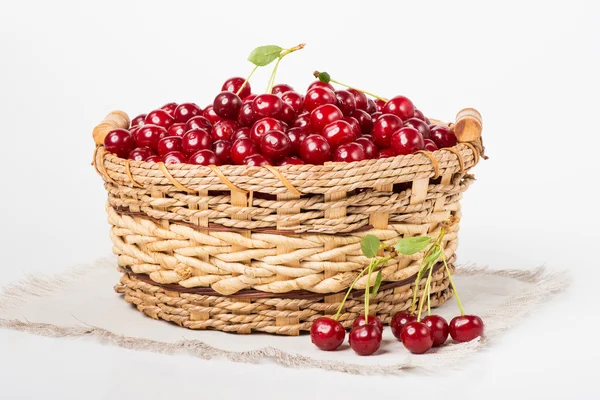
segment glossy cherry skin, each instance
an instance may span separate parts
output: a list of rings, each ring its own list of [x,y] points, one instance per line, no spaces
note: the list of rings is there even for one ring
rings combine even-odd
[[[329,83],[325,83],[320,81],[321,80],[318,80],[313,82],[308,86],[307,91],[307,92],[316,87],[330,89],[328,90],[334,91],[334,87]]]
[[[337,100],[335,95],[333,91],[329,89],[321,87],[314,87],[307,92],[304,99],[304,107],[307,111],[311,112],[318,107],[325,104],[336,104]]]
[[[412,118],[405,121],[404,120],[404,125],[412,127],[418,130],[421,134],[424,139],[428,139],[430,135],[430,130],[428,125],[423,121],[417,118]]]
[[[287,124],[293,124],[295,120],[296,114],[296,113],[293,108],[289,105],[283,102],[283,106],[281,112],[278,114],[277,118],[283,122]]]
[[[360,109],[356,109],[349,115],[355,118],[358,122],[360,127],[363,134],[370,134],[372,130],[373,126],[373,121],[370,115],[365,111]]]
[[[174,102],[171,102],[164,105],[160,108],[168,113],[173,116],[173,114],[175,110],[178,106],[178,104]]]
[[[322,133],[323,136],[327,141],[333,150],[334,149],[341,145],[355,141],[355,137],[351,126],[347,122],[342,120],[338,120],[330,123],[324,127]]]
[[[281,96],[283,94],[289,91],[293,91],[294,89],[289,85],[287,84],[282,83],[278,84],[275,84],[272,89],[271,93],[277,95]]]
[[[401,332],[401,340],[405,347],[413,354],[423,354],[432,348],[433,344],[433,340],[431,332],[428,326],[422,322],[412,321],[405,325]]]
[[[302,142],[308,135],[308,134],[304,128],[293,127],[288,130],[287,135],[290,140],[291,144],[291,154],[299,155],[300,150],[300,146]]]
[[[229,120],[224,120],[218,122],[214,125],[210,133],[213,141],[220,140],[230,140],[235,131],[239,128],[238,124],[236,122]]]
[[[240,77],[232,77],[225,81],[222,87],[221,91],[227,91],[232,92],[237,94],[240,88],[244,85],[243,89],[238,94],[240,98],[244,99],[251,94],[251,87],[248,81],[244,86],[245,79]]]
[[[157,149],[158,142],[164,137],[166,136],[167,132],[165,128],[151,124],[146,124],[139,129],[136,133],[136,142],[139,147],[149,147],[153,150]]]
[[[374,121],[382,115],[382,113],[378,111],[372,114],[371,115],[372,121]]]
[[[244,97],[242,97],[244,103],[248,102],[251,103],[257,96],[257,94],[249,94],[248,96]]]
[[[375,121],[372,128],[371,135],[375,144],[380,148],[386,148],[390,147],[391,139],[392,134],[396,131],[403,127],[403,123],[401,119],[395,115],[389,114],[383,114]]]
[[[300,114],[302,112],[304,99],[302,95],[293,91],[289,91],[282,94],[281,98],[284,103],[290,105],[294,110],[296,114]]]
[[[419,150],[424,150],[424,140],[420,133],[415,128],[409,127],[403,127],[392,134],[390,141],[390,146],[396,155],[404,155],[411,154]]]
[[[139,147],[134,149],[129,153],[129,154],[127,158],[131,160],[138,161],[145,161],[149,158],[157,155],[149,148],[147,147]],[[156,156],[159,157],[159,161],[162,161],[161,160],[160,156]]]
[[[233,143],[235,141],[241,138],[251,138],[251,129],[248,127],[239,127],[239,128],[235,130],[235,131],[229,140]]]
[[[338,162],[350,162],[361,161],[365,159],[365,155],[364,148],[359,144],[355,142],[344,144],[337,147],[334,151],[333,157],[333,161]]]
[[[182,137],[185,132],[185,124],[183,123],[173,123],[175,124],[171,125],[167,131],[167,136],[178,136]]]
[[[306,113],[306,114],[299,115],[294,122],[293,126],[296,127],[304,128],[309,129],[310,127],[310,114]]]
[[[250,137],[255,143],[259,144],[263,135],[272,130],[277,130],[282,131],[284,130],[283,126],[279,120],[270,117],[266,117],[259,120],[254,123],[250,131]]]
[[[383,324],[381,320],[376,316],[373,316],[369,315],[368,320],[368,322],[365,321],[365,315],[361,315],[355,319],[352,324],[352,328],[365,325],[373,325],[377,327],[380,331],[381,332],[383,332]]]
[[[355,100],[356,108],[362,110],[367,111],[368,105],[368,99],[364,93],[355,89],[351,88],[347,90],[354,96]]]
[[[190,156],[188,160],[189,164],[209,166],[210,165],[218,165],[218,160],[216,154],[211,150],[205,149],[197,152]]]
[[[154,110],[147,114],[145,120],[145,124],[151,124],[163,127],[163,128],[168,129],[174,122],[175,124],[175,119],[167,112],[161,109],[157,109],[159,110]]]
[[[364,151],[365,159],[376,159],[379,155],[379,151],[375,143],[371,140],[370,136],[362,136],[354,141],[362,146]]]
[[[345,335],[346,333],[344,328],[341,323],[330,318],[322,317],[314,321],[310,330],[310,334],[312,343],[321,350],[328,351],[336,350],[344,341]]]
[[[381,158],[385,158],[394,157],[395,155],[392,149],[390,148],[383,148],[385,149],[380,149],[378,158],[381,159]]]
[[[401,332],[405,325],[409,323],[417,320],[416,316],[406,311],[401,311],[394,315],[390,323],[390,326],[393,334],[397,339],[401,340]]]
[[[449,331],[452,338],[457,342],[467,342],[483,335],[484,327],[484,323],[480,317],[473,315],[465,315],[454,317],[449,324]]]
[[[343,119],[343,114],[339,108],[332,104],[325,104],[316,108],[312,111],[310,115],[311,125],[312,130],[317,133],[321,133],[326,125],[332,122]]]
[[[244,126],[250,127],[256,121],[256,117],[253,110],[252,102],[248,102],[243,104],[239,112],[237,119],[239,125]]]
[[[449,326],[446,320],[442,317],[438,315],[431,315],[422,319],[422,322],[429,327],[432,336],[433,342],[433,347],[437,347],[443,345],[446,341],[448,337],[449,333]]]
[[[161,139],[158,143],[157,147],[157,151],[158,155],[163,156],[168,153],[174,151],[182,151],[182,137],[176,136],[172,136],[170,137],[165,137]]]
[[[436,144],[430,139],[424,139],[424,149],[431,152],[438,150],[438,148]]]
[[[176,164],[187,163],[187,159],[185,155],[181,152],[177,151],[173,151],[162,156],[162,162],[167,165],[172,164]]]
[[[414,118],[416,118],[429,124],[429,121],[421,111],[415,108],[414,113]]]
[[[396,96],[388,101],[383,108],[382,111],[385,114],[392,114],[397,116],[404,121],[414,117],[414,112],[415,108],[413,104],[407,97],[403,96]]]
[[[453,131],[449,127],[438,125],[430,130],[430,139],[434,141],[438,148],[452,147],[457,144],[457,139]]]
[[[376,106],[377,112],[382,112],[382,110],[386,103],[386,101],[379,99],[375,99],[374,101]]]
[[[354,134],[355,138],[358,138],[362,136],[362,131],[358,122],[355,117],[346,116],[342,118],[342,119],[350,124],[351,127]]]
[[[290,140],[286,133],[278,130],[271,130],[262,136],[260,143],[260,150],[263,155],[276,162],[286,157],[291,153],[292,149],[291,141]]]
[[[148,114],[140,114],[131,120],[131,128],[138,126],[141,126],[145,124],[145,119],[147,115]]]
[[[202,110],[197,104],[193,103],[182,103],[174,110],[173,115],[177,123],[186,123],[189,119],[202,114]]]
[[[185,133],[186,132],[192,129],[203,129],[209,132],[212,130],[212,124],[203,116],[195,116],[188,120],[184,128]]]
[[[356,109],[356,102],[353,94],[346,90],[339,90],[335,92],[337,101],[336,105],[342,112],[345,116],[349,116],[351,112]]]
[[[144,159],[145,162],[153,162],[155,163],[162,162],[162,157],[157,155],[152,155]]]
[[[234,164],[240,165],[244,164],[244,160],[248,157],[252,155],[258,154],[259,150],[257,145],[250,139],[243,138],[235,141],[232,145],[231,154],[231,158]]]
[[[377,326],[368,324],[356,327],[351,330],[349,337],[350,346],[358,355],[365,356],[373,354],[379,349],[382,338],[382,332]]]
[[[213,105],[208,105],[204,110],[202,114],[210,123],[214,125],[216,123],[222,120],[224,118],[222,118],[216,114],[214,110]]]
[[[276,95],[272,94],[261,94],[254,99],[252,103],[253,110],[255,115],[260,118],[269,117],[274,117],[278,116],[281,112],[283,107],[283,103],[280,97]]]
[[[278,163],[277,164],[278,166],[293,165],[301,165],[306,164],[300,158],[292,156],[293,157],[287,157],[282,160]]]
[[[131,150],[135,148],[136,143],[130,132],[124,129],[114,129],[108,133],[104,140],[104,145],[107,151],[116,155],[121,158],[126,158]]]
[[[365,111],[370,114],[372,115],[374,113],[378,111],[377,107],[374,101],[375,100],[369,99],[367,101],[367,108]]]
[[[210,135],[206,130],[202,129],[192,129],[185,133],[182,139],[182,151],[188,156],[192,155],[200,150],[211,149],[211,145],[212,141]]]
[[[231,156],[232,142],[225,140],[217,140],[212,145],[212,149],[216,157],[217,161],[215,165],[223,165],[232,164]]]
[[[224,119],[231,120],[236,120],[238,116],[240,110],[242,106],[242,101],[239,96],[234,93],[227,91],[223,91],[214,98],[213,104],[213,109],[216,114],[220,117]]]
[[[306,137],[300,146],[300,156],[303,161],[309,164],[319,165],[323,164],[331,159],[331,148],[328,142],[323,136],[316,134],[311,134]]]
[[[256,154],[249,156],[247,156],[243,163],[249,166],[256,166],[271,165],[271,164],[270,160],[263,155],[261,154]]]

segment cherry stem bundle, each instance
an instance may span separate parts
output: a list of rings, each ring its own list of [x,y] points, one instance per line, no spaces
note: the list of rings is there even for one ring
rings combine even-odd
[[[331,78],[329,74],[325,72],[314,71],[313,75],[322,82],[327,83],[332,82],[341,86],[359,91],[375,98],[382,101],[386,102],[388,100],[375,94],[340,82]]]

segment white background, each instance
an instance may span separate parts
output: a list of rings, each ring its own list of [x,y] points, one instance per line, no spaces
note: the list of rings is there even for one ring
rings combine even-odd
[[[245,59],[252,48],[266,43],[289,47],[306,41],[306,49],[283,60],[277,80],[305,90],[314,69],[325,70],[338,79],[383,95],[407,94],[428,116],[450,121],[461,107],[479,108],[484,118],[484,139],[490,159],[475,169],[478,180],[464,197],[459,261],[500,268],[530,268],[544,264],[551,269],[569,269],[575,278],[573,286],[466,364],[432,377],[410,372],[400,377],[359,377],[313,370],[285,369],[272,364],[246,365],[129,351],[81,340],[55,340],[0,330],[0,383],[2,399],[80,399],[187,398],[284,398],[364,398],[377,395],[395,398],[424,396],[467,399],[494,398],[591,398],[597,396],[598,325],[597,298],[599,221],[597,163],[600,53],[600,14],[594,1],[493,2],[273,1],[190,2],[176,1],[0,1],[0,208],[2,217],[0,286],[19,279],[29,272],[55,273],[70,265],[89,262],[110,253],[102,183],[90,165],[93,148],[91,129],[112,109],[123,109],[133,116],[171,101],[209,104],[227,77],[246,75],[252,67]],[[264,90],[269,71],[260,71],[252,83],[257,92]]]

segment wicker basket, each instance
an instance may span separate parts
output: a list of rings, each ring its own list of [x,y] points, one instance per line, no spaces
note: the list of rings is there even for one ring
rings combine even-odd
[[[96,147],[93,164],[104,180],[108,195],[107,210],[113,249],[123,276],[114,289],[151,318],[168,320],[190,329],[212,329],[240,333],[256,331],[292,335],[309,330],[312,322],[321,316],[334,314],[346,290],[367,262],[360,249],[360,239],[368,234],[376,235],[385,243],[394,243],[401,237],[437,234],[439,223],[453,215],[459,217],[461,195],[475,179],[467,173],[478,161],[483,151],[479,135],[474,135],[472,141],[436,151],[360,162],[275,167],[168,165],[124,160],[106,152],[103,146]],[[382,267],[383,283],[370,309],[387,324],[395,313],[410,306],[414,281],[423,253],[392,259]],[[346,328],[363,311],[362,294],[367,280],[362,277],[339,318]],[[452,295],[444,268],[438,268],[432,277],[431,302],[433,306],[442,304]],[[128,127],[130,121],[123,112],[110,114],[96,129],[96,133],[117,127]],[[457,244],[458,224],[445,235],[445,253],[453,268]],[[454,127],[459,138],[473,127],[472,120],[463,118],[461,112]],[[474,125],[480,132],[482,123],[479,119]],[[425,287],[422,279],[419,290]]]

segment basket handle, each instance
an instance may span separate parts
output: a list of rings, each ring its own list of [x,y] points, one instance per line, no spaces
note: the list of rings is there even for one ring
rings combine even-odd
[[[481,137],[482,129],[482,118],[480,113],[475,108],[465,108],[458,112],[456,116],[456,120],[454,130],[456,136],[459,142],[472,142],[476,141]]]
[[[96,145],[103,145],[105,138],[110,131],[118,128],[129,129],[130,121],[129,116],[125,112],[118,110],[111,112],[105,117],[103,121],[94,128],[93,133],[93,137]]]

